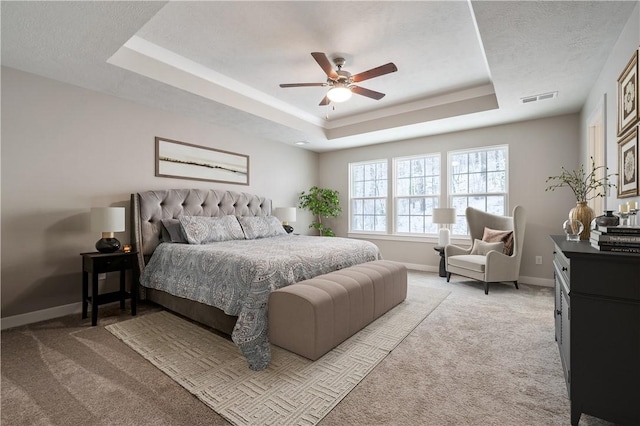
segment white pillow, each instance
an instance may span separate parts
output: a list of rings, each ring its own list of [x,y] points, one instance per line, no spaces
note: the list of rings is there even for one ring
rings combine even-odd
[[[182,227],[189,244],[203,244],[222,241],[233,240],[240,240],[244,239],[244,234],[235,216],[231,215],[220,217],[188,216],[183,216],[179,218]]]
[[[494,250],[503,253],[504,249],[504,242],[486,242],[481,240],[475,239],[473,245],[472,249],[470,254],[475,255],[481,255],[486,256],[488,252]]]
[[[244,232],[245,238],[249,240],[253,239],[269,237],[285,234],[287,234],[278,218],[274,216],[256,216],[252,217],[246,216],[248,217],[238,217],[238,220]]]

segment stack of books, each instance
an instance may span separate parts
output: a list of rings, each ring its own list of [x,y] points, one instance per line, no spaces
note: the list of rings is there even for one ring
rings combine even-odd
[[[592,229],[590,235],[590,242],[593,247],[599,250],[604,251],[632,253],[640,253],[640,227],[626,227],[621,226],[609,227],[603,227],[599,226],[595,229]]]

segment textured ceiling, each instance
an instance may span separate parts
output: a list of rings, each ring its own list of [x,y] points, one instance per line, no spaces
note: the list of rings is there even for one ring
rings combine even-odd
[[[272,2],[1,2],[3,65],[128,99],[289,144],[302,140],[310,142],[304,148],[320,152],[579,111],[636,2],[492,2],[486,1],[340,2],[310,1]],[[340,56],[348,60],[344,68],[354,74],[393,61],[399,71],[360,83],[364,87],[387,94],[380,102],[356,94],[347,102],[326,107],[317,106],[327,90],[321,87],[281,89],[279,83],[322,82],[327,78],[309,53],[323,51],[331,58]],[[558,90],[558,99],[522,105],[519,98]]]

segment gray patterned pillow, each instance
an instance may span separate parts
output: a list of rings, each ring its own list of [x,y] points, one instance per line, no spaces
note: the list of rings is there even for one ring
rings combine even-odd
[[[163,242],[180,243],[189,243],[183,231],[182,225],[180,223],[179,219],[164,219],[161,221],[162,225],[162,238]]]
[[[185,216],[180,217],[179,219],[189,244],[203,244],[222,241],[244,239],[244,234],[235,216],[229,215],[221,217]]]
[[[254,217],[238,217],[238,221],[242,227],[245,236],[248,240],[253,239],[269,237],[285,234],[287,234],[278,218],[274,216],[256,216]]]

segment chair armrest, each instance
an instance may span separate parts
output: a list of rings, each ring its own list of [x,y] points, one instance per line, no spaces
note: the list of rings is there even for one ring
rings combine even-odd
[[[518,279],[516,272],[517,268],[517,257],[513,255],[509,256],[499,251],[491,250],[487,255],[485,267],[485,274],[487,281],[491,282],[500,281],[510,281]]]
[[[462,247],[450,244],[450,245],[445,246],[445,258],[450,257],[448,256],[463,255],[467,255],[471,253],[471,247],[467,248]]]

